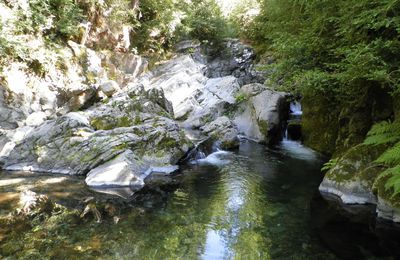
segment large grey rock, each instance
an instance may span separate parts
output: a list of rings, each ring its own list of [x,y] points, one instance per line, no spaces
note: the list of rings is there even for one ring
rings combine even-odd
[[[320,192],[325,193],[333,194],[340,198],[341,201],[346,204],[377,204],[377,197],[373,194],[371,189],[360,179],[343,182],[327,179],[323,181],[319,187]]]
[[[215,120],[210,123],[205,125],[206,126],[201,127],[201,131],[216,141],[220,142],[221,149],[233,149],[238,147],[240,143],[238,136],[238,132],[235,125],[233,123],[229,118],[225,116],[221,116]]]
[[[174,118],[180,121],[184,129],[199,129],[206,136],[219,136],[224,139],[222,143],[226,144],[231,143],[226,147],[235,147],[237,143],[234,136],[237,130],[244,135],[259,142],[272,143],[280,139],[286,104],[284,94],[269,90],[260,84],[255,84],[244,87],[240,90],[241,83],[250,81],[245,78],[250,74],[233,73],[237,71],[251,70],[249,66],[253,63],[254,54],[250,48],[235,40],[229,40],[228,45],[228,54],[210,63],[204,63],[190,54],[181,54],[140,78],[138,82],[129,84],[130,89],[140,86],[147,90],[154,89],[163,89],[166,98],[171,102],[174,112]],[[227,135],[219,135],[227,128],[226,121],[222,123],[216,119],[227,115],[233,119]],[[239,103],[237,99],[241,92],[249,99],[245,102]],[[215,128],[211,131],[207,125],[216,120],[217,124],[211,124]],[[183,42],[181,47],[190,46],[190,42]],[[221,127],[218,132],[216,126]]]
[[[145,175],[146,170],[145,165],[138,163],[138,159],[131,150],[127,150],[110,161],[109,161],[91,170],[87,175],[85,181],[88,186],[107,187],[139,187],[144,185],[143,177],[141,176]]]
[[[160,167],[149,166],[148,164],[142,161],[130,150],[126,150],[126,151],[109,161],[91,170],[87,175],[85,181],[88,186],[100,188],[125,187],[129,187],[133,191],[137,190],[143,187],[145,184],[144,180],[151,174],[169,174],[178,170],[179,166],[168,165]]]
[[[16,145],[7,158],[3,168],[7,170],[22,170],[79,175],[85,174],[94,168],[112,159],[128,150],[132,151],[134,155],[131,159],[131,163],[144,171],[150,167],[159,167],[173,165],[187,152],[191,144],[180,130],[179,126],[172,120],[165,116],[170,115],[162,107],[144,97],[139,96],[132,98],[125,94],[123,94],[111,99],[105,104],[98,104],[83,112],[73,112],[54,120],[50,120],[35,129]]]
[[[283,131],[282,127],[285,117],[287,106],[285,93],[273,91],[260,84],[255,83],[253,84],[246,85],[241,88],[237,98],[239,103],[234,116],[233,120],[237,127],[239,134],[243,135],[248,138],[263,143],[275,143],[281,139]]]
[[[43,123],[47,118],[47,116],[45,112],[39,111],[41,112],[35,112],[31,114],[27,117],[25,122],[27,126],[33,126],[31,127],[37,126]]]
[[[186,119],[183,123],[184,127],[198,129],[221,116],[226,112],[226,108],[235,104],[235,97],[240,88],[236,78],[232,76],[227,76],[227,77],[208,79],[204,86],[192,99],[190,112],[186,115]]]
[[[161,65],[153,71],[150,72],[141,77],[138,83],[134,84],[129,84],[127,88],[133,88],[137,85],[143,85],[146,90],[155,88],[156,89],[162,89],[166,97],[172,104],[174,112],[175,118],[179,119],[185,117],[193,108],[196,103],[196,95],[201,92],[207,79],[203,74],[205,67],[205,65],[196,61],[189,55],[181,55]]]
[[[130,74],[131,77],[137,77],[147,70],[148,65],[148,61],[144,58],[138,55],[137,55],[130,53],[113,53],[112,57],[111,62],[116,65],[117,68],[126,74]]]
[[[375,160],[388,148],[384,145],[371,147],[366,145],[360,144],[350,149],[345,153],[341,157],[337,158],[331,169],[326,173],[324,178],[319,187],[320,192],[336,195],[344,204],[372,204],[377,205],[377,213],[378,217],[396,222],[400,222],[400,208],[394,201],[390,193],[385,186],[386,181],[385,176],[381,174],[385,169],[380,165],[376,165]]]

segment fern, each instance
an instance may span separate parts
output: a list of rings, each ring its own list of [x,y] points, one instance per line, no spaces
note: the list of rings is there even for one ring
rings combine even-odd
[[[390,174],[391,176],[387,181],[385,184],[385,188],[386,190],[393,189],[393,192],[392,197],[397,195],[400,194],[400,165],[395,166],[397,167],[390,168],[386,170],[383,174]]]
[[[321,170],[322,171],[327,171],[331,169],[336,166],[338,162],[338,158],[334,158],[336,159],[332,159],[328,161],[328,162],[324,164]]]
[[[400,141],[400,122],[389,122],[385,121],[374,125],[369,132],[366,139],[365,138],[364,144],[369,145],[391,144],[395,143]]]
[[[391,166],[400,164],[400,142],[394,146],[386,150],[376,161],[378,163],[380,163]]]
[[[387,180],[385,184],[385,190],[392,190],[392,198],[400,193],[400,122],[396,121],[394,122],[382,122],[375,125],[372,128],[369,132],[366,139],[365,138],[364,144],[371,145],[387,144],[391,146],[391,147],[385,150],[374,162],[385,165],[389,168],[380,174],[380,178],[386,178],[386,176],[390,176]]]

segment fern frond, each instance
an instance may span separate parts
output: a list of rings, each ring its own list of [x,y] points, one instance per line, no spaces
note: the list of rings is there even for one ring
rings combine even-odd
[[[331,169],[336,166],[338,162],[338,158],[335,158],[328,161],[328,162],[324,164],[321,170],[322,171],[327,171]]]
[[[399,141],[400,141],[400,122],[394,121],[396,122],[389,122],[385,121],[374,125],[369,132],[368,131],[367,137],[364,142],[364,144],[369,145],[373,145],[386,144],[395,143]]]
[[[397,167],[390,168],[385,171],[384,174],[390,174],[391,176],[387,181],[385,184],[385,188],[386,190],[393,189],[393,192],[392,197],[398,195],[396,194],[400,194],[400,165],[395,166]]]
[[[376,161],[378,163],[380,163],[391,166],[400,164],[400,142],[394,146],[386,150]]]

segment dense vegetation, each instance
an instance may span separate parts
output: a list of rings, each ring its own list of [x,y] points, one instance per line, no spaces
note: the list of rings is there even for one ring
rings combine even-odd
[[[351,110],[355,103],[366,103],[362,97],[369,96],[376,98],[376,92],[391,94],[394,104],[400,89],[400,0],[340,0],[336,1],[322,0],[260,0],[261,13],[251,21],[239,21],[242,36],[252,41],[259,52],[267,56],[273,56],[275,62],[271,65],[273,73],[273,82],[286,90],[305,96],[324,97],[323,102],[329,102],[333,115],[329,121],[342,115],[346,108],[348,114],[361,112]],[[396,194],[400,193],[400,137],[399,118],[395,117],[396,111],[389,102],[381,102],[392,112],[381,116],[366,116],[362,119],[367,126],[377,123],[368,134],[365,145],[373,145],[385,143],[389,147],[376,162],[389,168],[384,174],[392,176],[388,179],[386,188]],[[354,126],[365,136],[365,126],[359,123]],[[367,105],[360,104],[358,111]],[[351,140],[348,142],[359,142],[363,140]],[[340,132],[340,126],[333,131]],[[389,121],[380,124],[379,120]],[[336,144],[344,141],[337,139]],[[352,121],[351,114],[348,121]]]
[[[90,24],[92,33],[97,30],[116,32],[124,26],[128,27],[130,31],[131,49],[143,53],[162,53],[169,49],[176,41],[186,37],[195,38],[204,41],[214,42],[222,38],[225,31],[225,24],[218,5],[212,0],[203,1],[165,0],[137,0],[133,1],[127,0],[120,1],[112,0],[99,1],[91,0],[47,0],[43,1],[34,0],[23,2],[5,1],[2,10],[10,11],[5,16],[4,20],[0,26],[0,58],[3,63],[10,58],[20,60],[29,59],[32,55],[29,50],[28,38],[21,35],[28,35],[43,38],[48,42],[46,44],[63,42],[70,40],[80,42],[83,36],[86,24]],[[108,46],[97,44],[94,48],[107,48]],[[9,20],[7,15],[14,16]]]

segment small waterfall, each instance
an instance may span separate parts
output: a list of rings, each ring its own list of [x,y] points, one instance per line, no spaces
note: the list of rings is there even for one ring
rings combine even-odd
[[[302,111],[301,103],[298,101],[294,101],[290,103],[290,115],[293,116],[301,116],[303,112]]]
[[[284,141],[293,140],[298,142],[301,138],[301,117],[303,113],[301,104],[299,101],[295,100],[290,103],[290,111],[289,118],[287,122],[287,124],[284,135]]]
[[[206,156],[205,152],[201,149],[201,142],[199,143],[197,143],[194,148],[189,151],[183,159],[181,159],[181,162],[185,162],[195,161],[206,158]]]

